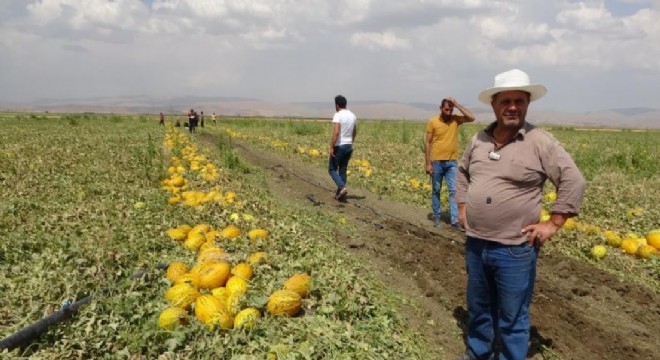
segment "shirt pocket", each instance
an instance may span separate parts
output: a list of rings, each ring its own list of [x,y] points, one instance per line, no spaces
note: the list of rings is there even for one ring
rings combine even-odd
[[[534,164],[518,159],[513,159],[505,164],[504,172],[505,171],[504,177],[513,182],[520,185],[535,186],[541,183],[544,178],[540,164]]]

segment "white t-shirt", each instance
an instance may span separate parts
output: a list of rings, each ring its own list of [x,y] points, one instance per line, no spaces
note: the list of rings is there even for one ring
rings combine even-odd
[[[334,114],[332,122],[340,124],[340,132],[335,146],[347,144],[352,144],[352,137],[355,126],[356,121],[356,117],[350,110],[346,109],[342,109]]]

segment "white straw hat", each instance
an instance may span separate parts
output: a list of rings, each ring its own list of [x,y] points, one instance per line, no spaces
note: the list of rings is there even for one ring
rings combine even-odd
[[[546,94],[547,90],[544,85],[534,84],[530,84],[529,76],[524,72],[518,69],[513,69],[496,75],[494,79],[494,86],[481,92],[478,97],[481,102],[488,104],[490,104],[492,100],[492,96],[503,91],[520,90],[525,91],[531,94],[530,101],[533,101],[541,98]]]

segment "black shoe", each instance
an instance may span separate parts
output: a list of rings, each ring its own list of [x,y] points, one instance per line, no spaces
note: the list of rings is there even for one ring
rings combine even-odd
[[[457,222],[458,223],[451,224],[451,227],[461,232],[465,232],[465,230],[461,224]]]
[[[439,218],[435,218],[433,219],[434,227],[438,228],[441,227],[442,223],[441,225],[441,220]]]
[[[337,196],[337,199],[341,201],[343,201],[345,200],[348,193],[348,190],[346,188],[342,188],[339,192]]]

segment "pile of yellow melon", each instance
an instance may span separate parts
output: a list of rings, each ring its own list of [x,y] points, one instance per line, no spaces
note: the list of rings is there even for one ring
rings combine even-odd
[[[608,245],[615,248],[621,248],[625,254],[635,255],[643,259],[647,259],[658,254],[660,250],[660,228],[647,233],[645,237],[641,237],[634,233],[629,233],[624,237],[620,236],[617,232],[609,230],[604,231],[603,234]],[[591,252],[593,257],[599,259],[605,256],[607,251],[605,247],[601,245],[597,245],[593,247]]]
[[[182,225],[168,231],[168,236],[174,240],[182,242],[185,247],[197,252],[196,263],[190,268],[183,262],[174,262],[169,265],[166,275],[173,285],[165,292],[165,298],[171,306],[161,313],[158,322],[160,327],[170,330],[188,322],[189,312],[193,312],[197,319],[211,329],[230,329],[242,327],[253,327],[261,318],[262,310],[251,307],[242,308],[255,267],[267,261],[268,255],[264,252],[257,252],[248,257],[247,261],[237,263],[232,266],[230,262],[231,257],[220,247],[215,244],[214,238],[235,239],[241,232],[234,224],[218,232],[206,224],[199,224],[193,227]],[[308,295],[310,288],[310,276],[306,274],[297,274],[287,280],[282,290],[275,291],[269,298],[266,309],[272,315],[296,316],[302,309],[302,298]],[[249,238],[266,238],[268,234],[264,229],[252,229]]]
[[[273,315],[296,316],[302,309],[302,298],[308,295],[310,288],[310,277],[306,274],[296,274],[286,281],[282,290],[277,290],[271,294],[265,309],[246,307],[247,294],[256,266],[269,260],[266,252],[257,252],[249,256],[245,262],[234,262],[238,255],[225,253],[224,249],[216,244],[216,240],[235,241],[241,237],[243,233],[237,225],[253,222],[254,216],[247,214],[232,213],[229,220],[236,223],[217,230],[207,224],[199,224],[192,226],[186,224],[167,230],[167,236],[196,254],[196,262],[190,267],[184,262],[174,262],[169,265],[166,275],[172,285],[163,295],[170,305],[159,316],[158,325],[167,330],[173,330],[178,326],[189,322],[189,318],[194,317],[210,329],[230,329],[242,327],[253,327],[262,318],[262,309]],[[207,192],[190,190],[189,187],[200,180],[210,183],[218,180],[219,171],[202,155],[198,155],[196,146],[173,130],[168,132],[165,144],[170,150],[183,144],[182,157],[171,157],[172,166],[167,169],[170,177],[162,181],[163,189],[174,195],[167,201],[171,204],[180,203],[196,207],[210,201],[218,202],[225,206],[237,206],[236,193],[227,190],[224,195],[215,187],[213,191]],[[264,229],[254,228],[247,232],[248,241],[255,242],[267,240],[269,233]],[[191,176],[192,182],[184,177]],[[195,178],[193,171],[199,173]],[[189,164],[190,172],[185,166]]]

